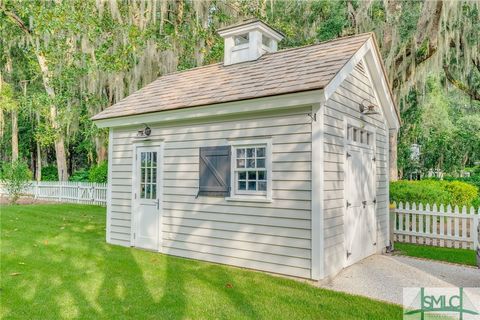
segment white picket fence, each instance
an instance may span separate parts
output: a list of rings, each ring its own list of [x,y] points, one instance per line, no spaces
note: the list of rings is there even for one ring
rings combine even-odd
[[[60,181],[39,181],[41,182],[32,181],[25,190],[23,194],[34,197],[35,199],[85,204],[106,205],[107,193],[107,183],[101,183],[80,182]],[[0,189],[0,194],[6,194],[2,187]]]
[[[395,241],[444,247],[477,249],[480,235],[478,230],[480,213],[480,207],[477,212],[473,207],[468,208],[464,206],[463,208],[440,205],[441,206],[433,205],[434,206],[419,204],[399,203],[398,205],[394,204],[395,208],[394,234]]]

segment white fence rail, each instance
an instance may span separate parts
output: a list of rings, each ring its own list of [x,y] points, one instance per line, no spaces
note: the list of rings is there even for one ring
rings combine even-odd
[[[477,212],[473,207],[469,208],[465,207],[461,208],[441,205],[437,207],[437,205],[432,206],[419,204],[399,203],[395,208],[394,235],[395,241],[402,242],[437,246],[441,247],[464,248],[474,249],[478,248],[479,238],[479,233],[478,229],[479,225],[480,207]]]
[[[55,181],[39,181],[41,182],[32,181],[22,194],[31,196],[36,199],[63,202],[78,203],[85,204],[106,205],[107,193],[107,183],[74,182],[64,181],[65,182]],[[6,194],[5,190],[0,185],[0,194]]]

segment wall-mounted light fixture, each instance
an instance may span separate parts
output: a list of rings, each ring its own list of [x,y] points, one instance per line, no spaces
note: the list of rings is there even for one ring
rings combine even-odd
[[[137,131],[137,138],[145,138],[150,136],[151,134],[151,128],[146,124],[143,125],[145,126],[144,128]]]
[[[367,115],[379,114],[378,107],[366,99],[364,99],[359,105],[359,110],[362,114]]]

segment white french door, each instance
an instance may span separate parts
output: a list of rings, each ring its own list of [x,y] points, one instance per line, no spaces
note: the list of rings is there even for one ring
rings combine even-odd
[[[161,187],[162,183],[161,176],[162,171],[161,164],[162,155],[160,146],[137,146],[135,153],[135,174],[133,187],[134,191],[135,203],[132,214],[134,218],[134,231],[133,238],[134,246],[137,247],[159,251],[161,243],[161,234],[162,200]]]

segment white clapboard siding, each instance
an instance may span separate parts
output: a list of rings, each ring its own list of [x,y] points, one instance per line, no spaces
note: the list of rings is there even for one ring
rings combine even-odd
[[[62,181],[31,181],[22,193],[25,195],[31,196],[36,199],[62,202],[99,205],[106,206],[107,184],[103,183],[78,182]],[[8,194],[0,185],[0,194]]]
[[[325,268],[326,276],[333,275],[342,269],[345,261],[343,216],[345,212],[344,186],[345,176],[345,118],[350,118],[362,120],[375,128],[376,138],[376,197],[377,203],[376,207],[378,244],[379,251],[388,246],[388,194],[387,190],[388,146],[388,134],[385,124],[385,120],[380,114],[371,116],[361,116],[359,109],[359,104],[366,99],[378,105],[372,87],[370,80],[361,62],[345,80],[325,104],[324,117],[324,191],[324,226]]]
[[[478,245],[478,233],[477,228],[479,224],[480,208],[476,211],[474,207],[468,208],[465,205],[463,208],[447,206],[427,205],[412,203],[401,203],[395,204],[395,216],[394,229],[395,241],[409,243],[446,247],[476,249]]]
[[[303,277],[310,277],[311,261],[311,119],[311,106],[290,109],[268,114],[238,116],[234,119],[184,124],[159,125],[149,124],[152,129],[152,139],[162,139],[164,146],[163,188],[162,251],[170,254]],[[272,138],[272,203],[228,201],[220,197],[196,197],[198,190],[199,147],[226,145],[229,139],[253,139],[267,137]],[[117,244],[130,245],[131,221],[132,160],[133,140],[138,128],[113,128],[111,228],[110,241]]]

